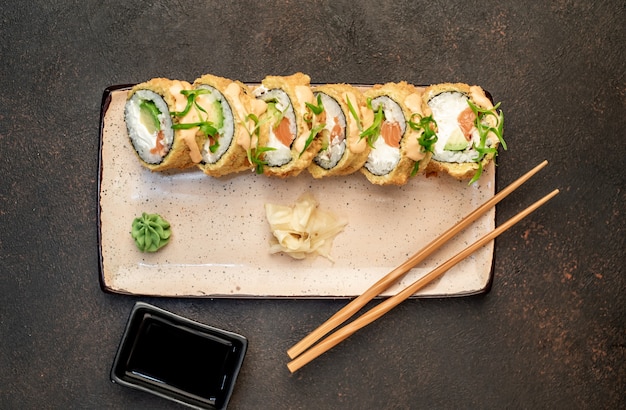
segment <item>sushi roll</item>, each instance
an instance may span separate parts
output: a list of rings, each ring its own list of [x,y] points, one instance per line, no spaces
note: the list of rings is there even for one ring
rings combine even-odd
[[[124,110],[124,117],[129,137],[133,147],[142,165],[153,171],[161,171],[169,169],[189,167],[200,161],[200,154],[195,142],[195,133],[187,130],[176,130],[176,125],[180,120],[172,114],[185,109],[187,102],[187,98],[182,92],[191,88],[190,83],[162,78],[155,78],[137,85],[129,91],[128,97]]]
[[[248,115],[253,111],[252,104],[253,98],[248,93],[248,87],[242,83],[213,75],[206,74],[194,81],[193,86],[195,93],[194,108],[198,110],[199,121],[196,135],[196,139],[201,151],[202,159],[198,166],[205,174],[216,177],[251,169],[251,164],[247,155],[247,149],[250,143],[250,136],[245,125]]]
[[[484,167],[496,156],[499,143],[506,149],[506,144],[502,138],[503,116],[493,104],[481,87],[458,83],[445,83],[428,86],[424,92],[423,101],[432,111],[433,117],[437,124],[437,140],[432,158],[426,172],[444,172],[458,179],[466,179],[471,178],[471,182],[477,180],[480,176]]]
[[[313,87],[313,93],[316,99],[316,104],[311,115],[314,129],[319,129],[318,136],[321,141],[321,147],[308,169],[314,178],[319,178],[336,175],[347,175],[360,169],[367,159],[370,149],[366,139],[360,137],[361,130],[371,126],[373,115],[366,107],[366,101],[361,92],[349,84],[333,84]]]
[[[321,146],[321,142],[312,131],[311,126],[305,119],[307,112],[307,104],[314,104],[314,98],[310,86],[310,79],[307,74],[297,73],[290,76],[268,76],[262,80],[262,84],[253,90],[253,95],[267,104],[267,109],[264,115],[260,120],[260,130],[256,152],[258,157],[256,160],[265,175],[284,178],[298,175],[310,165]]]
[[[422,105],[421,94],[417,88],[405,82],[374,85],[371,89],[364,92],[369,107],[375,115],[372,126],[361,133],[362,138],[367,138],[372,149],[361,171],[371,183],[382,185],[403,185],[408,181],[409,177],[423,171],[430,157],[430,152],[420,144],[421,133],[417,127],[411,126],[416,116],[422,116]]]

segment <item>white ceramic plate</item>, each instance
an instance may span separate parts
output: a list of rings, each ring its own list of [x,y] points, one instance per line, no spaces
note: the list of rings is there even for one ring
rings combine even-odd
[[[362,174],[315,180],[305,172],[296,177],[282,180],[246,172],[218,179],[206,176],[199,170],[165,173],[152,173],[140,165],[128,140],[123,117],[127,89],[121,86],[108,88],[103,96],[101,133],[99,204],[100,208],[100,279],[102,288],[107,292],[151,296],[190,297],[332,298],[356,296],[492,196],[495,190],[495,167],[491,164],[478,182],[470,186],[446,175],[414,177],[403,187],[371,185]],[[332,250],[333,262],[321,257],[295,260],[285,255],[269,255],[270,232],[264,213],[264,204],[268,202],[291,205],[308,190],[321,202],[320,208],[346,218],[349,225],[336,237]],[[482,293],[489,290],[492,277],[493,242],[456,266],[418,293],[415,297],[448,297]],[[396,293],[494,228],[495,212],[493,209],[431,257],[412,270],[383,296]],[[137,249],[130,234],[131,221],[143,212],[160,214],[171,223],[173,234],[169,244],[155,254],[144,254]]]

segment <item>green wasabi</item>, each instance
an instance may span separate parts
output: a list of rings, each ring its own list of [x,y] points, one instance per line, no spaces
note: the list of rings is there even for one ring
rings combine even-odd
[[[170,224],[158,214],[148,214],[144,212],[141,217],[135,218],[132,223],[131,235],[133,238],[139,250],[143,252],[155,252],[166,245],[169,241],[171,234]]]

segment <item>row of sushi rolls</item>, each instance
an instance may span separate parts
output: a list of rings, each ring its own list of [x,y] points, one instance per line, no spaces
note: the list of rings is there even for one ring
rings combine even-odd
[[[141,164],[153,172],[194,167],[215,178],[247,170],[282,178],[295,176],[306,170],[315,178],[320,178],[361,172],[372,183],[380,185],[403,185],[413,176],[423,173],[446,173],[455,178],[472,182],[478,180],[485,166],[496,157],[499,144],[506,149],[503,133],[503,113],[480,86],[461,83],[444,83],[418,87],[403,81],[367,86],[344,84],[312,84],[308,75],[299,72],[289,76],[267,76],[258,84],[248,84],[206,73],[192,82],[155,77],[131,88],[124,109],[124,118],[131,143]]]

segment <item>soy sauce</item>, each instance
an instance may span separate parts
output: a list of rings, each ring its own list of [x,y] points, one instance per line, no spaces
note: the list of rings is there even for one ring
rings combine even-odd
[[[218,334],[213,334],[204,329],[197,329],[145,312],[135,326],[136,334],[127,356],[123,377],[131,379],[135,382],[166,391],[171,395],[182,394],[201,404],[220,408],[228,396],[232,378],[238,364],[238,358],[243,347],[237,339],[229,340]]]

